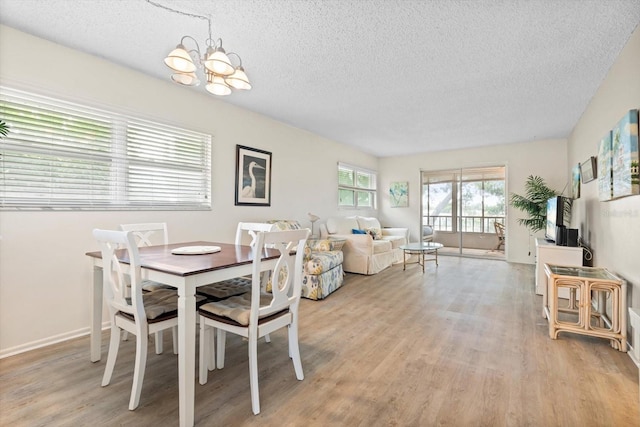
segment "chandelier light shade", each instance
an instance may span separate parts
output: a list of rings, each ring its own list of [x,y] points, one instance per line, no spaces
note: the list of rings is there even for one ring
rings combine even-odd
[[[224,77],[219,75],[213,74],[215,73],[207,73],[207,78],[208,82],[206,86],[206,90],[215,95],[221,96],[225,96],[231,94],[231,89],[229,85],[225,81]]]
[[[197,76],[194,72],[189,73],[176,73],[171,76],[171,79],[175,82],[187,86],[197,86],[200,82]]]
[[[145,0],[151,5],[185,16],[206,20],[208,24],[209,36],[205,43],[207,51],[202,52],[198,43],[193,37],[185,35],[177,46],[164,58],[164,62],[174,73],[170,76],[173,82],[186,86],[196,86],[200,84],[199,74],[206,78],[207,83],[205,88],[209,93],[219,96],[225,96],[231,94],[232,88],[238,90],[250,90],[252,86],[242,65],[242,61],[239,55],[233,52],[227,53],[222,46],[222,39],[213,40],[211,33],[211,20],[209,16],[196,15],[176,10],[150,0]],[[196,46],[190,50],[185,46],[185,42],[191,42]],[[237,60],[237,64],[233,63],[230,58],[233,55]]]
[[[164,61],[167,66],[171,68],[171,69],[180,73],[191,73],[195,72],[197,68],[190,55],[182,44],[180,44],[172,51],[171,51]]]
[[[210,53],[207,54],[207,58],[204,62],[204,67],[208,70],[217,75],[226,76],[231,76],[234,72],[234,68],[232,65],[230,60],[225,51],[222,47],[218,47]]]
[[[245,72],[242,66],[237,66],[233,74],[225,79],[228,84],[232,87],[236,89],[243,90],[247,90],[251,89],[251,85]]]

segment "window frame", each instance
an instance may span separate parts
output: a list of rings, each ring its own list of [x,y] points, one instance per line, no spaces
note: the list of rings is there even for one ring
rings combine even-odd
[[[505,224],[507,215],[507,184],[506,169],[502,176],[496,176],[492,170],[503,168],[505,166],[496,166],[494,167],[478,167],[454,169],[439,171],[421,170],[422,199],[421,208],[421,223],[425,224],[425,220],[437,231],[444,233],[493,234],[494,230],[490,225],[493,221]],[[482,210],[482,215],[464,215],[461,197],[462,185],[481,182]],[[504,193],[505,212],[501,215],[488,215],[486,203],[486,183],[491,181],[503,183]],[[432,185],[449,185],[451,190],[450,197],[451,211],[450,215],[431,215],[431,195]],[[479,230],[475,230],[472,223],[471,231],[466,225],[469,220],[480,220]],[[473,178],[463,177],[467,174],[473,174],[478,176]]]
[[[337,200],[338,208],[343,209],[377,209],[377,171],[361,167],[346,163],[338,162],[338,179]],[[340,180],[341,171],[350,171],[353,178],[353,185],[341,184]],[[353,193],[353,204],[345,204],[341,203],[341,191],[348,191]],[[358,193],[366,194],[372,202],[368,205],[360,205],[359,200]],[[365,187],[360,185],[359,175],[367,176],[369,181],[369,186]]]
[[[9,127],[9,134],[0,141],[0,210],[75,210],[98,211],[127,210],[211,210],[212,137],[208,134],[134,116],[130,113],[102,107],[95,107],[0,85],[0,114]]]

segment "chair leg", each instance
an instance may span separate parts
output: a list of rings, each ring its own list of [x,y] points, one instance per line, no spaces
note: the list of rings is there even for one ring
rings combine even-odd
[[[140,398],[146,365],[148,342],[148,334],[139,334],[136,338],[136,352],[133,383],[129,406],[129,410],[134,410],[138,407]]]
[[[259,391],[258,380],[257,353],[257,340],[256,336],[249,335],[248,349],[250,376],[250,385],[252,408],[253,413],[256,415],[260,413]]]
[[[209,328],[206,327],[205,323],[201,317],[200,322],[199,349],[199,383],[202,385],[206,384],[208,379],[208,375],[210,346],[208,331]]]
[[[288,326],[289,350],[290,356],[292,359],[294,366],[295,373],[298,380],[304,380],[304,375],[301,362],[301,358],[299,350],[298,338],[297,323],[293,323]]]
[[[155,333],[155,349],[157,355],[162,354],[163,350],[163,331],[159,331]]]
[[[110,343],[107,360],[103,377],[102,384],[100,385],[104,386],[108,385],[110,382],[117,357],[121,335],[121,331],[119,327],[115,325],[115,321],[112,320]]]
[[[208,370],[216,370],[216,360],[215,355],[216,357],[215,342],[215,337],[216,329],[211,326],[208,330],[208,337],[209,343],[207,349],[209,353],[209,357],[207,361]]]
[[[270,271],[265,271],[260,273],[261,281],[261,289],[265,290],[267,287],[269,279],[270,279],[271,273]],[[265,338],[265,342],[270,343],[271,339],[269,334],[267,334],[263,337]]]
[[[217,330],[217,369],[223,369],[224,367],[225,354],[226,336],[226,331],[219,328]]]
[[[176,326],[175,325],[172,329],[173,352],[175,356],[176,355],[178,354],[179,343],[178,345],[178,327]]]

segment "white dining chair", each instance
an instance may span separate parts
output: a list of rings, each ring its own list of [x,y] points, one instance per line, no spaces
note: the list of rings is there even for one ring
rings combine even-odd
[[[147,357],[148,335],[171,328],[174,336],[174,353],[177,353],[177,307],[178,295],[174,290],[160,289],[143,293],[141,286],[141,271],[138,249],[132,232],[94,229],[92,234],[100,244],[103,264],[103,278],[106,303],[109,309],[111,325],[111,333],[109,349],[102,385],[106,386],[110,383],[119,347],[121,332],[126,331],[136,336],[136,352],[133,381],[129,409],[134,410],[139,404]],[[128,254],[128,264],[119,261],[115,252],[119,249],[124,249]],[[127,286],[130,286],[131,296],[127,296]]]
[[[243,294],[250,291],[252,278],[249,276],[230,279],[202,286],[197,288],[196,292],[201,295],[212,301],[216,301],[234,296]],[[273,224],[259,223],[239,222],[237,228],[235,238],[235,245],[241,245],[250,239],[249,245],[254,248],[258,232],[267,232],[273,230]],[[266,271],[261,273],[261,285],[264,291],[266,287],[270,276],[270,272]],[[271,342],[270,335],[268,334],[264,336],[266,342]]]
[[[280,253],[275,267],[272,271],[273,284],[271,293],[264,292],[260,273],[262,261],[260,256],[253,257],[251,291],[241,295],[202,305],[199,310],[200,329],[199,378],[200,384],[206,384],[209,370],[224,368],[226,331],[247,338],[248,344],[249,366],[252,410],[255,415],[260,412],[257,357],[257,342],[259,338],[281,328],[288,327],[288,336],[289,356],[293,361],[296,378],[302,381],[304,377],[298,343],[298,310],[302,286],[302,268],[305,242],[311,232],[307,229],[302,230],[257,232],[254,247],[268,246],[277,249]],[[214,335],[217,330],[217,359],[214,343]]]
[[[166,222],[157,222],[153,223],[142,223],[120,224],[121,231],[129,231],[133,233],[137,247],[143,247],[155,245],[165,245],[169,243],[168,230]],[[168,285],[160,283],[143,278],[141,286],[142,290],[146,292],[161,289],[175,289]],[[155,349],[157,355],[163,353],[163,336],[162,332],[158,332],[155,337]],[[126,341],[128,337],[125,331],[122,339]]]
[[[120,224],[120,229],[123,231],[131,231],[134,236],[138,247],[143,247],[155,245],[165,245],[169,244],[167,223],[163,222],[158,223],[142,223]],[[148,280],[143,278],[142,288],[144,292],[163,288],[171,288],[170,286]]]
[[[205,285],[197,288],[196,292],[212,300],[218,300],[245,293],[251,289],[251,277],[240,277],[232,279]],[[263,231],[272,231],[273,224],[259,223],[239,222],[236,230],[235,241],[235,245],[241,245],[250,239],[249,245],[255,248],[257,233]],[[266,280],[267,276],[263,274],[263,278]]]

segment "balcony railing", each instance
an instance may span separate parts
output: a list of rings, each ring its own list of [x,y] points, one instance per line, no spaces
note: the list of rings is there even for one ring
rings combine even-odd
[[[504,216],[461,216],[461,226],[462,232],[479,233],[495,233],[494,222],[504,224],[505,220]],[[433,226],[434,230],[439,231],[458,232],[458,219],[451,216],[425,216],[423,219],[423,224],[428,224]]]

